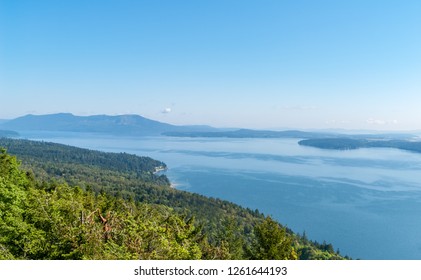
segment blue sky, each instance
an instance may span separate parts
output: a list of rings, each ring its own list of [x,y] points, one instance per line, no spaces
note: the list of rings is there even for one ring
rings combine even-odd
[[[38,114],[69,112],[78,115],[107,114],[138,114],[154,119],[175,124],[206,124],[221,127],[324,129],[329,128],[399,130],[421,129],[421,1],[372,1],[263,0],[257,1],[235,0],[193,0],[189,1],[159,0],[46,1],[0,0],[0,119],[11,118],[31,113]]]

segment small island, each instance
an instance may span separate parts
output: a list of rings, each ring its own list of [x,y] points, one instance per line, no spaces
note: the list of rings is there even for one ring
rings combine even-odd
[[[308,139],[299,141],[298,144],[304,146],[309,146],[318,148],[323,149],[346,150],[352,150],[362,148],[394,148],[414,152],[421,153],[421,141],[413,140],[407,140],[385,139],[366,139],[344,138],[316,138],[312,139]]]

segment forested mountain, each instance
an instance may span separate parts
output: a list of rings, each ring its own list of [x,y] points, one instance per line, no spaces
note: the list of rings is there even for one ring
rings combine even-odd
[[[0,124],[0,128],[9,129],[19,131],[56,131],[77,132],[98,133],[118,135],[159,135],[164,132],[173,131],[214,131],[218,129],[207,126],[178,126],[151,120],[138,115],[125,115],[111,116],[105,115],[83,116],[78,116],[68,113],[58,113],[60,114],[40,115],[28,115],[11,120],[4,123]]]
[[[51,143],[1,138],[0,146],[9,150],[0,152],[0,257],[6,259],[204,259],[251,259],[268,258],[341,259],[340,255],[334,252],[332,244],[310,242],[306,237],[296,234],[255,210],[245,209],[233,203],[173,189],[164,175],[155,174],[156,167],[165,167],[164,163],[149,158],[119,153],[105,153]],[[22,163],[20,169],[18,161],[7,153],[18,156]]]

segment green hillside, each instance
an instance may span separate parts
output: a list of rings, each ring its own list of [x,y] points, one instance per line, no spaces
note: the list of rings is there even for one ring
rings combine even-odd
[[[5,147],[8,152],[1,151],[0,188],[0,256],[5,259],[212,259],[292,259],[296,258],[313,259],[341,259],[330,244],[318,244],[296,234],[255,210],[246,209],[233,203],[173,189],[165,176],[155,174],[156,168],[165,167],[164,163],[149,158],[119,153],[105,153],[51,143],[1,138],[0,147]],[[17,156],[23,163],[20,168],[17,160],[7,153]]]

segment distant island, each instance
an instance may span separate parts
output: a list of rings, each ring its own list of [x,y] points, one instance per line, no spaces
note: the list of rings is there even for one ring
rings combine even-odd
[[[78,116],[68,113],[57,113],[59,114],[37,115],[27,115],[0,123],[0,129],[18,131],[35,131],[89,133],[124,136],[153,136],[188,137],[253,138],[323,138],[336,136],[338,134],[317,132],[310,132],[295,130],[275,131],[269,130],[235,129],[217,128],[206,125],[174,125],[149,119],[139,115],[119,115],[115,116],[105,115]]]
[[[265,130],[237,129],[239,130],[210,132],[206,131],[200,132],[195,131],[185,132],[164,132],[163,135],[177,137],[195,137],[216,138],[220,137],[231,138],[311,138],[332,137],[333,134],[327,133],[308,132],[296,130],[275,131]]]
[[[350,150],[362,148],[394,148],[408,151],[421,153],[421,141],[407,140],[399,140],[393,139],[389,140],[385,139],[370,139],[338,138],[319,138],[315,139],[308,139],[299,141],[298,144],[304,146],[309,146],[318,148],[323,149],[346,150]]]

